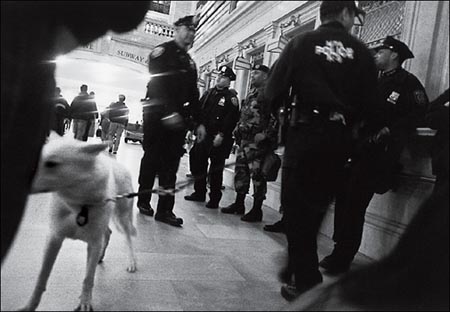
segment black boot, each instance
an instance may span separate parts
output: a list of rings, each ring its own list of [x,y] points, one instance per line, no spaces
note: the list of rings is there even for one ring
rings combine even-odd
[[[204,194],[202,194],[195,192],[190,195],[185,196],[184,199],[190,201],[204,202],[206,198],[206,195]]]
[[[225,208],[222,208],[221,211],[222,213],[231,214],[244,214],[245,212],[245,203],[244,205],[246,195],[244,194],[237,193],[237,195],[234,203]]]
[[[251,210],[241,218],[242,221],[251,222],[258,222],[262,221],[262,206],[263,200],[254,200],[253,206]]]
[[[210,192],[210,199],[206,205],[205,206],[210,209],[215,209],[219,208],[219,203],[221,199],[222,195],[221,193],[213,195],[212,196]]]
[[[280,233],[284,233],[285,231],[285,227],[284,223],[283,218],[282,219],[278,221],[273,224],[268,224],[264,226],[263,230],[270,232]]]
[[[138,200],[137,206],[140,212],[141,213],[148,216],[153,216],[154,212],[154,211],[151,206],[148,199],[148,202]]]
[[[168,211],[160,212],[157,211],[155,215],[155,220],[165,223],[169,224],[169,225],[181,227],[181,226],[183,223],[183,219],[181,218],[176,217],[176,216],[172,211]]]

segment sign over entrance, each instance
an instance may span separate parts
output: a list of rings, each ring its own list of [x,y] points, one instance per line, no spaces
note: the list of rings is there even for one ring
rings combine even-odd
[[[252,66],[251,62],[244,58],[245,57],[237,56],[234,61],[233,64],[233,68],[236,70],[249,70],[253,67]]]

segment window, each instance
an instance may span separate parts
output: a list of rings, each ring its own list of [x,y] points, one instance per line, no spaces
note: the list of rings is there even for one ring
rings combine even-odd
[[[207,1],[197,1],[196,9],[200,9],[199,8],[207,3]]]
[[[169,14],[170,8],[170,2],[172,1],[150,1],[150,10],[153,11],[159,12],[165,14]]]
[[[236,8],[237,4],[238,1],[230,1],[230,8],[229,12],[231,12]]]

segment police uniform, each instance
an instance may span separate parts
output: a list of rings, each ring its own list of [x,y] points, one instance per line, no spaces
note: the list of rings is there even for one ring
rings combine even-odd
[[[186,132],[186,125],[184,121],[178,122],[174,116],[186,117],[191,116],[198,122],[200,115],[200,109],[198,100],[197,77],[196,65],[187,52],[173,40],[156,47],[149,55],[149,71],[152,77],[147,86],[147,92],[145,101],[143,105],[143,124],[144,136],[143,143],[144,155],[141,162],[139,181],[139,191],[152,189],[156,174],[158,174],[160,187],[164,189],[173,189],[175,185],[177,172],[180,158],[184,153],[183,145]],[[159,197],[155,218],[162,219],[168,216],[173,218],[174,194],[166,194]],[[142,212],[150,215],[154,214],[150,206],[151,193],[139,195],[138,206]],[[174,26],[180,26],[195,27],[193,16],[187,16],[177,21]],[[185,103],[189,104],[187,110]]]
[[[267,191],[267,181],[262,171],[262,167],[265,156],[271,151],[276,148],[277,142],[277,123],[275,117],[267,113],[264,109],[265,102],[264,89],[264,85],[258,88],[253,88],[249,93],[241,109],[240,118],[234,131],[234,135],[239,146],[236,153],[236,160],[234,182],[235,190],[238,198],[243,200],[222,209],[223,213],[244,213],[245,207],[243,202],[250,187],[250,179],[252,180],[254,188],[253,197],[254,201],[252,210],[241,219],[244,221],[261,221],[262,217],[262,212],[261,207]],[[268,73],[269,67],[262,65],[255,65],[252,69]],[[258,134],[263,134],[266,138],[261,141],[256,141],[254,137]]]
[[[194,159],[191,163],[193,165],[190,169],[195,178],[194,189],[194,194],[185,197],[186,200],[205,201],[207,182],[207,175],[209,175],[210,191],[210,201],[206,206],[209,208],[218,208],[218,204],[222,196],[221,191],[225,161],[229,156],[234,142],[232,134],[236,124],[239,108],[238,100],[235,94],[227,88],[219,89],[215,86],[205,92],[200,100],[202,111],[202,115],[201,119],[206,129],[206,138],[201,142],[195,142],[191,150],[190,156]],[[222,66],[219,70],[222,76],[229,77],[232,82],[236,77],[232,69],[226,66]],[[213,140],[218,133],[223,137],[222,143],[216,147],[213,146]],[[208,159],[212,160],[208,174]]]
[[[376,107],[376,69],[372,55],[363,43],[347,32],[343,25],[336,21],[331,21],[312,31],[303,33],[293,38],[286,46],[273,69],[266,86],[266,94],[274,112],[278,110],[281,103],[277,100],[292,87],[292,93],[297,99],[288,133],[283,163],[281,201],[285,215],[288,244],[289,264],[283,277],[287,282],[292,272],[295,277],[297,292],[302,292],[321,282],[322,278],[318,268],[317,236],[322,219],[335,193],[344,169],[344,165],[350,151],[349,143],[353,126],[359,118]],[[356,11],[354,1],[323,1],[320,10],[330,7],[338,12],[351,3]]]
[[[330,272],[337,273],[347,270],[359,248],[361,242],[364,224],[365,212],[375,192],[382,194],[386,192],[393,186],[395,174],[400,170],[401,166],[398,161],[409,137],[418,125],[418,121],[424,116],[428,105],[428,99],[424,88],[418,79],[412,74],[400,67],[401,63],[406,59],[413,58],[413,54],[403,42],[388,36],[378,49],[389,49],[399,54],[399,67],[379,75],[378,84],[378,93],[380,101],[380,112],[384,119],[376,118],[379,127],[371,126],[372,129],[379,129],[384,126],[389,128],[389,135],[385,141],[377,144],[370,144],[360,157],[350,167],[346,179],[337,195],[335,205],[334,235],[335,246],[331,255],[326,257],[320,264]]]

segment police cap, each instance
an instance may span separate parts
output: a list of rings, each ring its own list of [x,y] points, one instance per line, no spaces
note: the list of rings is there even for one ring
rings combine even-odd
[[[354,11],[356,15],[365,15],[365,12],[361,9],[357,7],[355,1],[322,1],[321,5],[320,6],[320,13],[321,15],[325,15],[331,13],[337,13],[341,11],[345,8],[346,8],[350,9]]]
[[[261,71],[265,73],[269,73],[269,68],[267,66],[258,64],[254,64],[256,65],[253,65],[252,70],[256,70]]]
[[[399,54],[400,63],[407,59],[414,58],[414,56],[406,44],[396,39],[391,36],[387,36],[385,40],[383,42],[381,46],[376,47],[377,51],[381,49],[388,49]]]
[[[196,17],[192,15],[188,15],[190,16],[185,16],[177,20],[174,24],[174,26],[185,26],[187,27],[195,30],[198,24],[198,21]]]
[[[235,74],[231,68],[225,65],[224,65],[220,67],[219,70],[221,76],[227,77],[232,81],[234,81],[236,79],[236,75]]]

